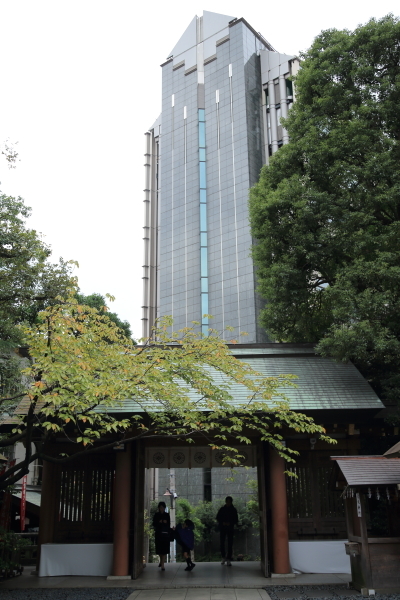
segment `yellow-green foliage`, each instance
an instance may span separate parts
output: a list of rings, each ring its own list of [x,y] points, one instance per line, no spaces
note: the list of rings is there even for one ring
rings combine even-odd
[[[293,384],[292,375],[263,378],[244,362],[235,358],[224,341],[213,331],[207,336],[197,333],[194,328],[187,328],[169,335],[170,319],[161,320],[154,332],[154,339],[142,340],[142,345],[136,345],[104,314],[93,308],[79,304],[72,294],[69,299],[57,298],[58,303],[41,312],[38,324],[22,327],[25,343],[29,346],[32,362],[25,372],[28,383],[25,390],[26,414],[19,416],[19,423],[8,437],[8,442],[22,440],[29,442],[37,438],[41,443],[40,450],[34,454],[28,454],[19,476],[29,463],[39,457],[54,461],[69,461],[69,456],[50,457],[46,454],[45,443],[54,437],[78,444],[84,454],[98,450],[105,437],[127,442],[150,436],[168,437],[188,441],[199,435],[212,447],[226,450],[230,464],[241,464],[233,445],[249,443],[251,434],[271,443],[289,461],[295,452],[283,446],[280,430],[285,425],[297,431],[323,435],[325,431],[310,418],[291,411],[281,388]],[[233,405],[228,385],[233,382],[243,384],[249,390],[246,403]],[[134,399],[138,412],[129,414],[120,411],[125,399]],[[18,479],[18,467],[13,469],[9,484]],[[223,383],[214,381],[216,372],[223,375]],[[0,486],[7,482],[7,477],[0,477]],[[103,447],[112,447],[113,443],[106,442]]]

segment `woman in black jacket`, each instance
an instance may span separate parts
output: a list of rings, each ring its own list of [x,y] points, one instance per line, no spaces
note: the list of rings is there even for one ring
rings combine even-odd
[[[158,511],[154,514],[153,521],[153,526],[155,530],[155,540],[156,552],[160,558],[159,567],[161,567],[162,571],[166,571],[164,567],[166,556],[170,551],[170,516],[166,511],[166,503],[161,501],[158,505]]]

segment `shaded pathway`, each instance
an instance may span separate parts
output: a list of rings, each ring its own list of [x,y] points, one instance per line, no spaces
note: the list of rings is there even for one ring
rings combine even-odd
[[[161,572],[156,563],[148,564],[143,573],[137,580],[108,580],[104,577],[39,577],[31,575],[34,567],[26,567],[22,576],[0,583],[0,597],[3,596],[2,591],[13,589],[19,590],[56,589],[88,589],[98,588],[109,590],[110,594],[103,597],[112,599],[112,590],[127,589],[127,595],[135,590],[157,590],[160,594],[164,591],[185,589],[190,591],[201,588],[208,591],[203,594],[203,598],[210,598],[209,591],[215,589],[230,589],[243,590],[302,585],[345,585],[350,579],[350,575],[344,574],[307,574],[297,575],[293,578],[266,578],[262,575],[259,562],[234,562],[231,567],[223,566],[218,563],[197,563],[195,569],[191,572],[185,572],[186,563],[166,564],[166,572]],[[93,600],[97,598],[93,593]],[[120,600],[116,595],[115,600]]]
[[[233,562],[231,567],[223,566],[218,563],[197,563],[195,569],[190,572],[185,572],[186,563],[166,564],[166,572],[161,572],[156,563],[148,564],[143,573],[135,582],[135,589],[150,589],[154,588],[167,589],[191,587],[217,588],[233,588],[260,589],[268,586],[320,584],[345,584],[352,578],[348,574],[304,574],[291,578],[265,578],[262,574],[259,562]]]

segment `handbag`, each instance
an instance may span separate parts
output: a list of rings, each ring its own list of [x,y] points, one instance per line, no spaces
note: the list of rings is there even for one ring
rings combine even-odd
[[[175,541],[176,537],[176,534],[174,529],[170,528],[169,529],[169,538],[170,542]]]

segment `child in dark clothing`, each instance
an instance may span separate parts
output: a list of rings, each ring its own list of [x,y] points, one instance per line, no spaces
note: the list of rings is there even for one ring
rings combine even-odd
[[[194,535],[193,531],[195,526],[193,522],[189,519],[185,519],[184,523],[177,525],[176,530],[176,537],[177,541],[181,546],[183,555],[186,560],[187,566],[184,571],[191,571],[195,566],[191,559],[191,551],[194,547]]]

